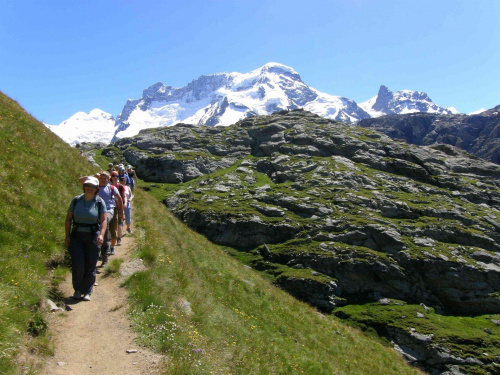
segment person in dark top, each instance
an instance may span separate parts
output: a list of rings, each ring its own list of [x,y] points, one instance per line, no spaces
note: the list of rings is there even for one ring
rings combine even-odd
[[[72,298],[90,301],[96,278],[96,266],[107,225],[106,216],[106,206],[103,200],[98,196],[99,188],[99,182],[97,178],[93,177],[87,177],[83,183],[83,188],[84,194],[74,197],[69,206],[65,223],[65,230],[66,234],[65,243],[69,248],[72,265],[72,281],[75,292]]]
[[[129,177],[130,183],[130,187],[132,191],[134,190],[137,180],[136,174],[135,170],[133,170],[131,165],[128,165],[127,168],[127,173]]]
[[[114,168],[113,163],[110,163],[109,162],[107,171],[110,175],[114,170]]]

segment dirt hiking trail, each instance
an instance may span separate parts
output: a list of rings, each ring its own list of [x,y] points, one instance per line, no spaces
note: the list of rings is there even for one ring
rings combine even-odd
[[[130,259],[129,255],[134,244],[133,235],[129,234],[122,238],[122,245],[115,247],[116,255],[109,257],[111,261],[116,258],[125,259],[120,268],[121,277],[104,276],[104,268],[100,267],[101,261],[98,262],[97,284],[94,288],[91,301],[77,301],[69,298],[74,292],[71,283],[71,274],[67,276],[60,289],[65,296],[66,312],[55,314],[50,318],[50,325],[55,342],[55,356],[48,359],[42,371],[43,374],[52,375],[56,374],[75,375],[95,374],[106,375],[158,374],[162,361],[161,356],[147,349],[138,346],[135,342],[136,335],[133,331],[128,317],[127,290],[119,286],[124,277],[144,268],[139,259]]]

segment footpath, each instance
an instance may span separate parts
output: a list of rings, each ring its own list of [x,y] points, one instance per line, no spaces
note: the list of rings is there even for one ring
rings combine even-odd
[[[42,373],[51,375],[58,374],[71,375],[100,374],[112,375],[157,374],[161,364],[161,356],[147,349],[138,346],[135,341],[136,335],[133,331],[128,316],[127,290],[119,286],[122,280],[133,273],[144,268],[140,260],[129,258],[134,242],[131,234],[122,238],[122,245],[115,247],[116,255],[110,257],[110,263],[113,259],[120,258],[124,260],[120,268],[120,277],[104,276],[104,268],[99,267],[101,262],[98,262],[97,284],[94,288],[91,301],[77,301],[69,298],[73,293],[70,274],[60,286],[61,291],[65,296],[66,311],[54,314],[49,322],[55,344],[55,356],[49,359],[43,369]]]

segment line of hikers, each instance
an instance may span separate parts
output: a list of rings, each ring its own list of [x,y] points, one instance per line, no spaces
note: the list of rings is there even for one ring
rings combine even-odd
[[[127,233],[131,233],[131,208],[130,203],[134,197],[133,192],[136,182],[137,182],[135,172],[129,164],[126,169],[121,163],[115,167],[110,163],[107,171],[103,171],[91,176],[85,176],[78,179],[83,186],[83,194],[74,197],[70,203],[65,223],[65,242],[71,256],[72,270],[72,280],[74,291],[73,298],[90,301],[96,278],[96,271],[98,259],[102,261],[101,268],[108,263],[108,257],[115,254],[115,246],[120,246],[125,224]]]

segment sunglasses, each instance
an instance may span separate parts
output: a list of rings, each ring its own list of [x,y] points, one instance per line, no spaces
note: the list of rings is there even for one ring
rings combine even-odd
[[[82,186],[92,188],[96,188],[96,186],[89,184],[85,184]]]

